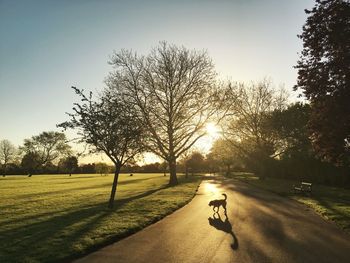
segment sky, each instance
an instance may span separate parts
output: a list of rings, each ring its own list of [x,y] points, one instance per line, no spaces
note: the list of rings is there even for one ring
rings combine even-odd
[[[58,130],[55,125],[69,119],[64,112],[70,112],[73,104],[77,99],[70,87],[74,86],[96,92],[104,87],[104,79],[113,68],[107,63],[112,52],[130,48],[140,54],[146,54],[161,41],[184,46],[191,49],[206,50],[214,62],[221,78],[247,82],[259,80],[269,76],[276,85],[284,85],[290,92],[296,83],[297,72],[293,67],[298,59],[298,54],[302,49],[302,41],[296,37],[301,31],[306,19],[305,9],[314,6],[313,0],[233,0],[153,1],[65,0],[55,1],[51,0],[35,1],[0,0],[0,139],[7,139],[16,145],[22,144],[24,139],[45,131]],[[74,133],[67,133],[68,137],[72,137]]]

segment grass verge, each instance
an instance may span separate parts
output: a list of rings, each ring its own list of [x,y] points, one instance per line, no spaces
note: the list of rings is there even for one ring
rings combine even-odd
[[[312,195],[294,194],[292,190],[294,184],[300,184],[300,182],[294,181],[271,178],[267,178],[264,180],[259,180],[259,178],[250,173],[233,173],[230,177],[246,182],[266,190],[268,190],[283,196],[287,196],[310,207],[311,208],[326,219],[333,221],[344,230],[350,234],[350,190],[341,188],[324,186],[322,185],[313,185]]]
[[[167,187],[169,177],[165,177],[161,174],[136,174],[132,177],[123,173],[120,177],[117,192],[117,201],[113,210],[107,209],[107,203],[113,180],[112,176],[88,175],[74,175],[70,177],[66,175],[40,175],[29,178],[24,176],[10,176],[0,179],[0,262],[59,262],[68,261],[81,256],[120,239],[137,231],[151,224],[184,205],[192,199],[201,180],[200,176],[191,177],[187,179],[179,175],[179,185],[172,187]]]

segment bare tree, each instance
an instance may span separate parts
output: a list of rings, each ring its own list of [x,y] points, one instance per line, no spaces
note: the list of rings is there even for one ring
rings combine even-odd
[[[142,124],[136,119],[136,112],[132,105],[126,103],[126,99],[123,99],[121,94],[112,94],[106,89],[98,99],[93,100],[91,92],[89,96],[84,95],[83,91],[76,88],[72,87],[81,100],[81,103],[75,103],[73,109],[74,113],[67,113],[71,117],[70,121],[59,124],[57,127],[78,129],[78,134],[82,142],[86,142],[94,147],[93,151],[105,153],[114,164],[115,168],[114,177],[108,208],[113,208],[117,187],[118,179],[121,167],[125,164],[132,161],[136,155],[142,151]]]
[[[278,142],[274,134],[269,128],[267,120],[271,113],[275,110],[285,108],[287,104],[288,95],[283,88],[276,89],[269,80],[265,80],[255,83],[249,85],[241,83],[231,83],[228,89],[231,94],[230,98],[234,98],[234,103],[231,103],[229,99],[227,103],[233,105],[230,112],[227,116],[223,129],[225,138],[235,147],[243,158],[249,159],[255,163],[262,164],[264,157],[268,158],[275,153],[275,147]]]
[[[209,119],[213,117],[219,111],[222,100],[218,99],[216,75],[213,64],[206,52],[191,51],[183,47],[179,47],[162,42],[159,46],[151,51],[148,56],[141,56],[126,50],[113,54],[110,63],[115,67],[115,71],[111,73],[105,82],[111,89],[118,90],[122,87],[126,90],[127,95],[136,106],[139,112],[139,119],[146,128],[148,133],[147,140],[147,150],[156,154],[168,162],[170,173],[170,185],[178,184],[176,173],[176,159],[193,146],[198,139],[205,135],[205,126]]]
[[[7,172],[7,165],[12,161],[13,161],[17,153],[16,147],[8,140],[1,140],[0,143],[0,164],[2,164],[3,168],[3,176],[4,178]]]

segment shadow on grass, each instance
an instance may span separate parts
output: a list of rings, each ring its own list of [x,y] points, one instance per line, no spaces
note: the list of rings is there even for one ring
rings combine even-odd
[[[300,193],[296,195],[293,191],[293,184],[297,184],[299,182],[272,178],[267,178],[270,180],[265,180],[264,183],[257,181],[253,183],[246,179],[243,179],[243,181],[265,190],[273,192],[281,196],[291,198],[309,207],[319,214],[327,219],[334,221],[340,227],[348,232],[350,228],[350,209],[346,209],[350,207],[350,191],[342,188],[337,188],[314,184],[312,195]]]
[[[69,188],[60,190],[52,191],[41,192],[30,194],[24,194],[19,196],[20,198],[24,198],[25,199],[34,197],[40,195],[45,195],[64,194],[73,191],[85,190],[89,190],[107,187],[108,186],[112,186],[112,180],[111,182],[100,184],[96,184],[88,186],[80,187]],[[118,182],[118,186],[122,185],[126,185],[138,182],[140,182],[148,180],[153,180],[156,178],[142,178],[138,179],[135,179],[122,181]]]
[[[115,207],[119,209],[120,208],[124,205],[131,201],[136,200],[134,199],[139,199],[150,195],[159,191],[165,189],[169,187],[170,186],[167,185],[151,190],[145,192],[137,195],[126,198],[120,199],[115,201]]]
[[[244,183],[222,180],[217,182],[241,196],[241,203],[237,204],[241,209],[235,214],[240,221],[251,227],[245,229],[245,236],[248,232],[250,238],[241,238],[243,242],[240,242],[240,248],[244,248],[249,258],[248,262],[277,262],[275,255],[269,250],[273,247],[287,258],[292,262],[318,262],[332,258],[332,262],[348,262],[349,241],[349,237],[331,225],[328,225],[316,215],[307,211],[303,205],[290,199],[279,196],[245,183]],[[231,223],[226,225],[224,220],[220,220],[223,222],[215,222],[215,228],[229,233]],[[240,227],[237,233],[242,235]]]
[[[58,213],[59,215],[54,216],[55,212],[43,213],[39,215],[2,222],[2,227],[4,230],[0,231],[0,244],[6,244],[6,247],[2,249],[3,259],[1,259],[2,255],[0,253],[0,262],[6,262],[10,259],[14,261],[30,261],[34,258],[39,259],[40,262],[61,262],[65,260],[76,258],[78,255],[85,254],[133,233],[140,229],[140,227],[129,228],[114,234],[112,233],[109,238],[97,242],[88,248],[88,250],[84,249],[80,252],[72,248],[77,240],[85,239],[87,233],[95,231],[96,226],[103,227],[103,220],[108,217],[115,215],[125,205],[130,202],[153,194],[168,187],[164,186],[136,195],[126,198],[115,200],[115,206],[112,210],[107,208],[107,201],[96,204],[83,207],[78,210]],[[14,228],[10,225],[35,219],[38,218],[35,223],[25,224]],[[55,255],[51,258],[40,258],[40,254],[47,255],[51,253]],[[67,251],[71,255],[67,259]],[[23,254],[28,257],[23,259]],[[52,216],[44,219],[42,217]]]
[[[117,193],[117,198],[114,209],[107,209],[108,202],[102,202],[90,205],[83,206],[79,208],[74,207],[69,210],[57,212],[50,212],[18,218],[1,223],[0,238],[0,262],[68,262],[104,246],[110,244],[123,238],[162,218],[165,214],[153,216],[148,216],[148,211],[144,210],[145,220],[140,220],[144,216],[137,211],[131,211],[133,209],[133,203],[129,208],[125,209],[126,204],[151,195],[168,187],[167,184],[154,189],[125,198],[119,199]],[[185,184],[199,179],[198,178],[179,179],[180,184]],[[131,180],[132,182],[151,179],[149,178]],[[121,222],[121,227],[116,227],[116,221]]]

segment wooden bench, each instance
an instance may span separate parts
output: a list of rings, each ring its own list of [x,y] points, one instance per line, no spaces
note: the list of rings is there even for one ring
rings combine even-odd
[[[299,185],[294,185],[294,193],[307,193],[311,194],[312,192],[312,183],[305,182],[301,182],[301,184]]]

